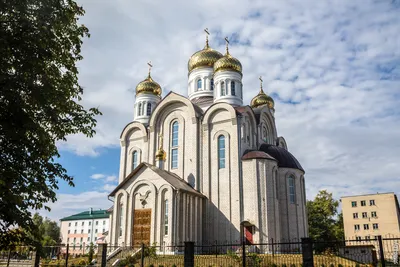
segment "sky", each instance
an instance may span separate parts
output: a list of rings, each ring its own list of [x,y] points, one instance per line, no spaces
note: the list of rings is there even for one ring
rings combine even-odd
[[[117,185],[120,153],[119,136],[124,126],[133,120],[134,91],[137,84],[147,77],[147,61],[153,63],[152,76],[163,88],[163,96],[172,91],[187,96],[187,62],[193,53],[203,48],[205,40],[204,28],[209,28],[211,47],[224,53],[224,36],[230,39],[230,53],[241,61],[243,69],[244,104],[248,105],[259,90],[259,75],[264,79],[264,91],[274,98],[276,123],[279,136],[285,136],[289,150],[300,162],[305,170],[307,198],[312,199],[322,188],[332,192],[337,199],[346,195],[382,192],[400,192],[400,0],[327,0],[323,1],[307,0],[234,1],[220,0],[187,1],[135,0],[77,0],[87,12],[79,21],[88,27],[92,37],[84,39],[82,55],[84,59],[78,63],[80,84],[84,87],[83,104],[86,108],[98,107],[104,115],[97,117],[96,137],[89,139],[81,135],[68,136],[67,142],[57,144],[61,153],[60,161],[74,178],[75,187],[70,187],[60,180],[57,203],[50,203],[51,213],[42,210],[41,214],[55,220],[92,208],[108,208],[113,204],[106,196]]]

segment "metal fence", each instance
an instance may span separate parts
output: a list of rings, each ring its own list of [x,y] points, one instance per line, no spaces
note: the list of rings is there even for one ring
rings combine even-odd
[[[359,239],[328,241],[314,241],[308,238],[297,240],[276,242],[272,238],[268,243],[256,244],[248,244],[237,242],[204,242],[200,243],[186,242],[178,244],[144,245],[118,245],[102,244],[98,246],[76,247],[65,245],[46,247],[35,250],[31,247],[20,246],[6,251],[0,251],[0,266],[40,266],[44,267],[57,266],[95,266],[104,267],[108,266],[119,267],[133,266],[150,267],[181,267],[192,266],[201,267],[238,266],[259,267],[263,266],[274,267],[344,267],[381,266],[386,267],[399,266],[399,237],[388,236],[382,237],[378,236],[371,239]],[[94,259],[91,263],[89,258]]]

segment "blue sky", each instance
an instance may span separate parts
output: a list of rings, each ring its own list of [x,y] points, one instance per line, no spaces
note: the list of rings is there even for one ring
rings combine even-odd
[[[97,134],[92,140],[79,135],[70,136],[67,142],[58,144],[62,156],[61,161],[75,179],[76,186],[72,189],[60,181],[59,201],[50,205],[54,210],[41,213],[55,219],[91,208],[108,208],[111,204],[106,195],[116,186],[119,168],[119,135],[126,124],[133,120],[134,87],[147,75],[147,62],[151,60],[154,66],[152,76],[163,87],[163,97],[171,90],[187,96],[187,61],[192,54],[204,46],[204,27],[210,30],[210,45],[223,53],[225,35],[231,39],[230,52],[243,64],[244,103],[248,104],[259,88],[258,76],[263,76],[265,91],[275,99],[278,134],[285,137],[289,149],[300,161],[306,172],[306,186],[308,198],[313,198],[320,189],[328,189],[337,198],[343,195],[380,192],[400,192],[400,21],[400,1],[348,0],[317,1],[313,0],[247,1],[220,1],[206,0],[196,3],[189,1],[126,1],[122,0],[106,1],[78,0],[87,12],[81,20],[90,30],[92,37],[83,41],[83,60],[78,64],[81,84],[85,89],[82,104],[86,107],[98,107],[105,114],[98,118]]]

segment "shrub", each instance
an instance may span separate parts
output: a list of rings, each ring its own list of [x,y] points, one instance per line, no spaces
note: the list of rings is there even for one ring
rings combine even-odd
[[[296,265],[295,264],[291,264],[290,267],[296,267]]]
[[[287,265],[286,264],[282,264],[282,266],[280,267],[287,267]]]
[[[335,265],[331,263],[330,266],[331,267],[335,267]]]

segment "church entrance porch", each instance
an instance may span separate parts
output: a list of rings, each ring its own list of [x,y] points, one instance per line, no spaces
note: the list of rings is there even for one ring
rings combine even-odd
[[[142,243],[147,244],[145,245],[150,245],[150,241],[151,217],[151,209],[141,209],[137,210],[134,210],[133,220],[134,222],[132,236],[133,243],[132,243],[134,247],[140,247]]]

